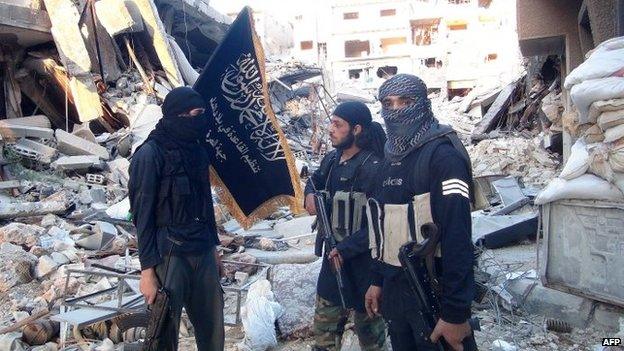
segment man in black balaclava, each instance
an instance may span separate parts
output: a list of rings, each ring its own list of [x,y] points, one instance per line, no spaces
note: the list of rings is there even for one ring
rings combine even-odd
[[[371,242],[372,254],[375,260],[372,266],[371,286],[366,294],[366,309],[370,316],[382,315],[388,323],[392,346],[394,351],[439,350],[431,342],[443,337],[454,350],[462,350],[462,342],[471,343],[471,329],[467,321],[471,315],[471,304],[475,291],[473,271],[473,247],[471,239],[471,216],[472,176],[469,156],[451,127],[439,124],[433,114],[425,83],[414,75],[399,74],[384,82],[379,89],[379,99],[382,104],[382,116],[385,122],[388,138],[385,147],[385,158],[374,187],[369,213],[377,213],[376,217],[370,219],[375,234]],[[398,249],[410,240],[422,241],[421,230],[433,222],[441,233],[440,247],[442,255],[435,260],[440,273],[440,318],[432,332],[426,328],[415,297],[398,258]]]
[[[369,267],[371,263],[364,211],[367,196],[379,167],[385,141],[385,134],[381,126],[372,120],[370,111],[362,102],[346,102],[337,106],[331,118],[329,133],[332,144],[336,149],[326,155],[319,167],[308,180],[305,190],[306,197],[305,206],[309,214],[316,214],[313,192],[324,191],[328,194],[328,213],[334,236],[338,243],[335,249],[324,248],[322,266],[317,285],[317,297],[313,328],[315,339],[314,350],[339,350],[341,346],[341,338],[351,309],[355,310],[354,316],[355,328],[362,350],[385,350],[385,325],[381,317],[367,317],[364,306],[364,295],[369,285]],[[336,261],[340,265],[344,284],[343,294],[345,306],[343,306],[333,268],[330,261]],[[322,251],[322,241],[317,239],[317,255]]]
[[[221,265],[216,246],[219,242],[216,228],[208,170],[209,162],[204,140],[206,133],[205,103],[202,97],[190,87],[180,87],[172,90],[166,97],[162,106],[163,116],[147,139],[133,155],[130,168],[129,193],[133,222],[137,228],[139,257],[141,265],[140,289],[148,304],[153,304],[159,286],[164,287],[170,294],[170,312],[157,342],[158,350],[177,350],[179,326],[182,307],[184,307],[194,328],[198,351],[223,350],[224,344],[223,309],[223,297],[220,283]]]

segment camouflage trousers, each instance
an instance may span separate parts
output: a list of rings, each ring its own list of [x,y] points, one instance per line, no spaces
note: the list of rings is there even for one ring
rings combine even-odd
[[[339,351],[341,347],[342,337],[345,325],[349,317],[350,310],[343,309],[342,306],[337,306],[317,295],[313,329],[315,341],[315,346],[313,350]],[[366,313],[354,311],[354,329],[359,341],[360,346],[362,351],[386,351],[386,326],[382,317],[369,318]]]

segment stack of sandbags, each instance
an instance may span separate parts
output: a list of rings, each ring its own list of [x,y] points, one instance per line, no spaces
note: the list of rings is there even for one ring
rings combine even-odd
[[[603,43],[590,53],[586,61],[574,70],[566,79],[564,87],[569,90],[573,102],[578,112],[568,112],[563,119],[564,127],[577,141],[572,148],[570,157],[558,178],[552,181],[535,201],[540,204],[566,198],[618,201],[624,201],[624,37],[618,37]]]

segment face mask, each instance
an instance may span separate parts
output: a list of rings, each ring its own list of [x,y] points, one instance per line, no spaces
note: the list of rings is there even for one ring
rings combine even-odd
[[[194,117],[171,117],[163,119],[167,130],[173,137],[185,141],[190,142],[202,139],[207,134],[207,120],[204,114]]]

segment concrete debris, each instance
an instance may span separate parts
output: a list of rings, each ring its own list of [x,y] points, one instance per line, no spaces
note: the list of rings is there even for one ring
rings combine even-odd
[[[0,244],[0,261],[2,264],[0,267],[0,292],[5,292],[17,285],[27,283],[33,280],[33,270],[34,266],[38,261],[37,257],[25,251],[19,246],[14,245],[7,243]]]
[[[63,171],[68,171],[87,170],[92,167],[99,165],[101,161],[99,157],[94,155],[86,155],[84,156],[63,156],[51,163],[51,167],[56,170]]]
[[[55,133],[57,140],[59,151],[67,155],[73,156],[84,155],[92,155],[97,156],[104,160],[108,160],[110,156],[108,151],[106,148],[77,136],[66,132],[58,128]]]

